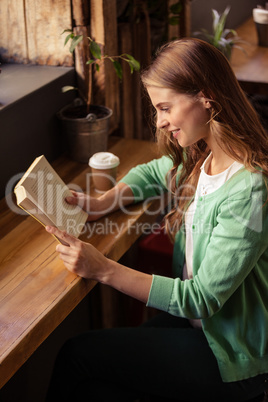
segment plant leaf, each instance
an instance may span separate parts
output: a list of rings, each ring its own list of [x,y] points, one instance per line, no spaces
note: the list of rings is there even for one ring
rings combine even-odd
[[[217,30],[217,27],[219,22],[220,16],[217,10],[213,9],[212,10],[213,26],[212,24],[213,28],[213,33],[215,34]]]
[[[61,88],[61,91],[64,93],[72,90],[76,90],[78,88],[71,86],[65,86]]]
[[[129,60],[128,62],[130,66],[130,68],[132,67],[135,71],[139,71],[140,69],[140,65],[139,61],[138,61],[132,56],[128,54],[124,54],[125,57]],[[133,73],[133,70],[132,71]]]
[[[214,36],[209,33],[204,29],[200,30],[202,31],[197,31],[192,34],[195,36],[197,36],[202,38],[208,42],[212,44],[213,44],[213,42]]]
[[[221,37],[224,30],[225,25],[226,21],[226,19],[230,10],[230,8],[228,5],[222,14],[221,14],[217,27],[215,34],[215,42],[217,43],[220,38]]]
[[[94,58],[97,59],[101,59],[101,49],[99,45],[93,40],[91,40],[90,44],[89,48],[90,46],[90,51]]]
[[[117,75],[121,80],[123,76],[123,74],[121,64],[117,61],[116,60],[112,61],[112,62],[115,69],[115,71]]]
[[[226,20],[230,10],[230,6],[228,6],[221,15],[216,10],[212,9],[213,25],[213,34],[208,33],[208,31],[203,29],[200,31],[192,33],[195,36],[201,36],[205,40],[210,43],[216,47],[230,59],[232,47],[236,47],[244,51],[241,47],[234,45],[237,43],[248,43],[243,41],[237,36],[237,32],[232,29],[226,29],[225,26]]]
[[[231,29],[224,29],[223,34],[222,32],[222,36],[226,38],[228,35],[232,34],[232,39],[236,39],[238,38],[237,36],[237,32],[235,30]]]
[[[131,73],[133,73],[133,70],[138,71],[139,71],[140,67],[140,63],[136,60],[135,61],[129,60],[128,63],[131,69]]]
[[[66,36],[64,43],[64,47],[66,45],[68,41],[74,37],[74,35],[75,34],[71,33],[70,34]]]
[[[131,55],[125,53],[122,55],[120,56],[123,56],[129,59],[130,60],[136,61],[135,60],[135,58]]]
[[[100,67],[98,63],[95,64],[96,70],[98,73],[100,68]]]
[[[61,35],[67,32],[73,32],[72,29],[65,29],[61,34]]]
[[[83,35],[78,35],[73,37],[69,51],[72,53],[77,45],[79,45],[77,44],[83,40]]]
[[[179,25],[179,16],[173,16],[169,18],[168,21],[169,25],[176,26],[174,25]]]
[[[90,64],[88,65],[95,63],[95,60],[93,59],[91,59],[87,61],[86,64]]]
[[[238,45],[234,44],[233,47],[238,49],[242,51],[246,56],[247,54],[246,50],[242,47]]]
[[[231,7],[229,6],[227,6],[222,15],[223,15],[224,21],[226,21],[226,19],[230,11]]]
[[[170,9],[169,9],[172,14],[180,14],[180,13],[182,9],[182,4],[179,0],[178,2],[170,6]]]

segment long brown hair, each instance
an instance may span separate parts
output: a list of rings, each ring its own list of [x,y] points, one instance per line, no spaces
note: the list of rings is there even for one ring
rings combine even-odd
[[[152,63],[142,74],[142,81],[145,87],[154,86],[171,89],[179,93],[195,96],[201,91],[211,104],[209,126],[212,134],[223,151],[235,160],[243,164],[249,171],[258,172],[260,167],[264,175],[268,177],[267,133],[262,126],[256,112],[241,89],[228,61],[222,53],[213,46],[199,39],[189,38],[173,41],[161,47]],[[162,152],[170,157],[173,162],[173,167],[169,173],[169,180],[171,189],[177,196],[176,207],[166,216],[166,227],[169,234],[174,237],[175,233],[182,225],[184,213],[195,190],[200,172],[200,167],[210,151],[205,142],[201,140],[191,146],[184,149],[177,142],[174,142],[170,133],[163,129],[157,129],[156,133],[159,146]]]

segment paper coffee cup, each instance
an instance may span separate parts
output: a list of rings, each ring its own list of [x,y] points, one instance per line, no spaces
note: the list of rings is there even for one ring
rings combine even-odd
[[[256,28],[258,37],[258,45],[261,46],[268,47],[268,9],[258,8],[254,8],[253,11],[253,19],[255,23]]]
[[[119,158],[115,155],[109,152],[98,152],[93,155],[89,160],[89,166],[91,167],[93,183],[96,190],[102,192],[107,191],[113,187],[116,183],[117,168],[120,162]]]

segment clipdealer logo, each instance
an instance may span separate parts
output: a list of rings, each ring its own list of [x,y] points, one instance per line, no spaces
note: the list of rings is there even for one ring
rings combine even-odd
[[[128,234],[134,234],[138,236],[152,234],[159,234],[163,229],[161,224],[157,222],[151,224],[147,222],[138,222],[134,219],[129,219],[127,224],[114,222],[107,217],[101,221],[88,222],[85,226],[84,224],[83,227],[77,228],[75,220],[70,217],[67,221],[67,232],[72,232],[74,229],[80,229],[80,233],[87,239],[91,238],[95,235],[100,235],[105,236],[112,235],[117,239],[124,231]]]

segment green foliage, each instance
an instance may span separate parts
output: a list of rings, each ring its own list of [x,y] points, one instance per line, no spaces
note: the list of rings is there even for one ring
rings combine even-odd
[[[194,33],[195,36],[201,36],[205,40],[217,48],[229,59],[231,55],[232,48],[236,45],[237,42],[241,42],[240,38],[237,35],[236,31],[232,29],[225,29],[226,20],[228,15],[230,11],[230,7],[228,6],[221,15],[216,10],[212,9],[213,24],[212,25],[212,33],[210,33],[204,29],[200,31]]]
[[[90,51],[92,55],[95,59],[99,59],[100,61],[101,57],[101,49],[99,45],[93,40],[89,37],[88,38],[88,39],[90,42],[89,46],[90,50]]]
[[[107,59],[111,61],[117,75],[121,80],[123,76],[122,67],[119,61],[119,59],[128,63],[131,73],[140,69],[140,63],[132,56],[128,54],[123,54],[115,56],[102,55],[101,46],[100,48],[99,44],[89,37],[87,37],[89,44],[89,48],[92,58],[85,63],[88,65],[95,65],[96,71],[99,71],[100,66],[98,61],[102,60]],[[71,40],[69,49],[72,54],[78,44],[83,40],[83,36],[79,35],[75,36],[72,30],[64,30],[63,33],[69,32],[65,39],[64,46]]]
[[[114,60],[112,62],[117,75],[121,80],[122,78],[122,69],[121,65],[118,61]]]
[[[170,15],[168,19],[168,23],[171,25],[179,25],[180,20],[180,16],[182,9],[182,4],[179,0],[178,2],[174,4],[169,7],[169,13]]]
[[[61,88],[61,90],[63,93],[74,90],[78,89],[72,86],[65,86]]]

